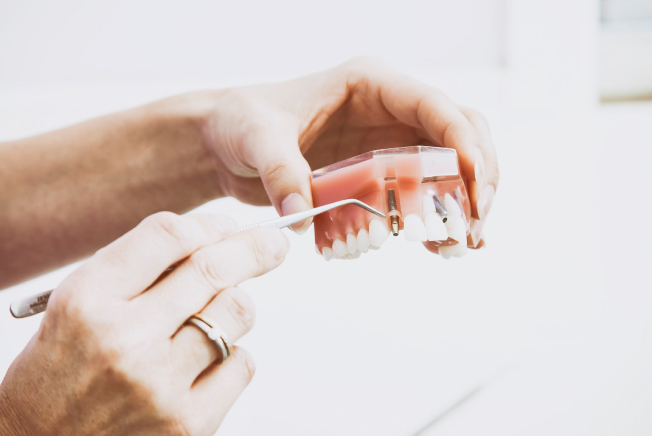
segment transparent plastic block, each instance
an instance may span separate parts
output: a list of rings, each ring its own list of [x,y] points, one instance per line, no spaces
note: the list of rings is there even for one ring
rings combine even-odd
[[[338,239],[350,248],[355,246],[350,235],[357,238],[361,229],[370,233],[373,220],[380,220],[387,232],[398,234],[402,232],[407,240],[416,241],[430,240],[439,245],[453,245],[459,242],[466,244],[471,209],[465,185],[461,175],[457,154],[454,149],[425,146],[412,146],[373,151],[338,162],[312,172],[312,193],[314,206],[318,206],[349,198],[355,198],[383,212],[388,216],[385,220],[355,206],[345,206],[317,216],[314,220],[315,240],[318,251],[328,257],[328,249],[325,254],[322,248],[327,247],[335,251],[343,252],[341,244],[333,246]],[[356,253],[351,249],[348,254],[339,255],[335,252],[334,257],[355,257]],[[379,241],[378,232],[379,226],[376,222],[375,242]],[[448,235],[442,235],[442,222]]]

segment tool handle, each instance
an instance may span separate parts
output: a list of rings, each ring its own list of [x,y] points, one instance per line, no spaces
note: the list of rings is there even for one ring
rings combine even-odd
[[[10,306],[10,311],[13,317],[18,318],[25,318],[45,311],[51,294],[54,290],[49,290],[28,297],[20,300],[13,301]]]

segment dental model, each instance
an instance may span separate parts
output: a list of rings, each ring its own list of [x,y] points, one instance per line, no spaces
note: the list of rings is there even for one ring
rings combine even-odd
[[[336,163],[313,172],[312,177],[312,193],[314,206],[320,206],[340,200],[352,198],[362,201],[386,214],[387,218],[383,219],[359,208],[347,205],[316,216],[314,220],[316,249],[328,260],[335,258],[347,259],[356,258],[370,249],[377,249],[386,241],[390,233],[397,237],[401,229],[406,241],[431,241],[444,258],[463,256],[467,250],[467,238],[471,208],[466,189],[461,177],[456,150],[451,149],[425,146],[406,147],[373,151]]]

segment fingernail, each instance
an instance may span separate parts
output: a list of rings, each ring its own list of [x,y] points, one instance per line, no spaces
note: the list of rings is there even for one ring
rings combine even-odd
[[[279,230],[273,230],[268,233],[267,238],[267,242],[269,245],[274,256],[277,260],[280,259],[286,255],[289,249],[289,242],[286,236]]]
[[[481,186],[483,182],[485,166],[484,165],[484,159],[479,149],[475,149],[474,158],[474,165],[475,179],[477,183]]]
[[[491,185],[487,185],[483,190],[477,205],[478,213],[480,220],[485,220],[491,208],[495,193],[495,188]]]
[[[291,193],[285,197],[281,204],[281,211],[284,216],[287,215],[304,211],[310,209],[310,207],[303,197],[298,193]],[[304,233],[309,227],[311,223],[311,220],[305,220],[292,226],[291,229],[300,235]]]

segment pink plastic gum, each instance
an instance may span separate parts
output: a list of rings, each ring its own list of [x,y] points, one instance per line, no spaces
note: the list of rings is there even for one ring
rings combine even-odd
[[[424,222],[426,214],[434,212],[446,223],[448,211],[443,207],[446,202],[450,205],[451,198],[456,201],[468,235],[471,208],[464,182],[461,176],[457,155],[454,149],[424,146],[405,147],[372,151],[337,163],[312,172],[312,192],[314,207],[349,198],[355,198],[385,213],[387,217],[384,223],[389,232],[392,216],[398,216],[399,230],[404,230],[404,218],[413,213]],[[347,241],[347,235],[357,235],[361,229],[369,229],[371,220],[380,218],[357,207],[348,205],[314,217],[315,241],[318,251],[323,254],[323,247],[332,247],[335,240]],[[390,189],[394,190],[396,201],[396,210],[390,210],[387,197]],[[449,238],[442,241],[434,241],[435,245],[454,245],[458,242]]]

